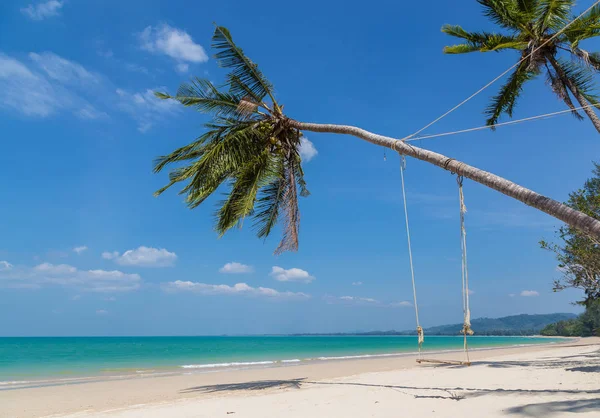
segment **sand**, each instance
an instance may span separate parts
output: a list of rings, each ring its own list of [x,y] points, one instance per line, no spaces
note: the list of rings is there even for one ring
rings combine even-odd
[[[49,416],[58,417],[146,418],[213,417],[255,418],[274,417],[300,418],[331,417],[449,417],[545,417],[600,417],[600,338],[590,338],[558,345],[487,350],[472,352],[473,366],[416,365],[414,356],[340,361],[293,366],[147,378],[0,391],[0,417],[20,418]],[[457,358],[458,353],[435,356],[445,358]]]

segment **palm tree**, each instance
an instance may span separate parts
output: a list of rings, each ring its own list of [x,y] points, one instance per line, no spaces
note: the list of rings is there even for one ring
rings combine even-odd
[[[252,216],[260,237],[267,237],[281,217],[284,222],[283,237],[276,251],[297,250],[299,222],[298,196],[308,196],[299,151],[302,133],[297,129],[291,126],[275,99],[272,86],[252,61],[246,57],[241,49],[235,45],[228,30],[217,26],[213,38],[213,46],[217,51],[216,58],[221,66],[232,69],[227,76],[227,90],[222,92],[209,81],[197,78],[188,84],[183,84],[174,97],[164,93],[157,93],[158,98],[175,99],[185,106],[191,106],[202,112],[213,114],[213,120],[205,126],[209,129],[195,141],[156,161],[155,172],[159,172],[169,164],[192,160],[190,164],[170,171],[170,183],[155,193],[159,195],[175,183],[188,182],[182,193],[186,195],[186,202],[192,208],[197,207],[223,183],[231,185],[227,199],[221,202],[217,215],[216,229],[221,236],[232,227],[242,225],[244,218]]]
[[[600,133],[600,121],[592,106],[599,106],[598,97],[594,94],[593,71],[600,71],[600,54],[586,51],[579,46],[581,41],[600,35],[600,5],[595,6],[573,23],[564,29],[567,24],[575,19],[571,12],[576,0],[476,0],[483,6],[485,15],[507,33],[483,32],[468,32],[459,26],[447,25],[442,26],[442,32],[464,40],[464,43],[445,47],[443,52],[450,54],[512,50],[519,51],[519,63],[486,110],[487,125],[494,126],[503,112],[512,117],[513,111],[525,83],[545,73],[549,85],[558,98],[569,107],[576,118],[583,119],[573,103],[574,98]]]
[[[184,105],[212,115],[212,120],[206,124],[207,131],[193,142],[157,159],[154,171],[159,172],[172,164],[177,165],[169,173],[169,183],[155,193],[159,195],[178,182],[186,184],[180,193],[185,195],[187,204],[192,208],[199,206],[223,184],[228,188],[227,198],[221,202],[216,215],[216,230],[221,235],[236,226],[241,226],[246,217],[252,217],[259,237],[266,238],[280,220],[283,224],[283,237],[275,253],[298,249],[299,219],[298,196],[308,196],[299,151],[302,131],[323,132],[351,135],[415,158],[431,163],[451,172],[471,179],[541,210],[600,239],[600,222],[563,204],[497,176],[440,154],[410,145],[403,141],[379,135],[351,126],[304,123],[290,118],[283,113],[283,107],[275,98],[272,86],[259,69],[233,41],[229,31],[223,27],[216,27],[212,45],[217,51],[216,58],[220,66],[229,69],[224,87],[217,88],[209,81],[197,78],[181,86],[175,96],[164,93],[155,93],[159,98],[179,101]]]

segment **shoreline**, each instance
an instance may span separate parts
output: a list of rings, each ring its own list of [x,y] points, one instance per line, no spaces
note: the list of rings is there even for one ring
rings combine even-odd
[[[288,367],[321,364],[329,362],[342,362],[354,360],[389,359],[409,357],[419,355],[417,350],[387,353],[361,354],[336,356],[322,356],[316,357],[257,361],[196,364],[188,364],[173,366],[156,366],[152,368],[124,368],[121,373],[119,368],[113,369],[107,368],[95,373],[76,375],[69,377],[55,375],[34,377],[24,380],[10,380],[0,381],[0,392],[14,390],[73,385],[101,382],[108,382],[185,375],[201,375],[207,373],[215,373]],[[528,344],[520,344],[470,348],[469,353],[492,350],[499,350],[526,347],[541,347],[569,342],[577,343],[581,338],[578,337],[514,336],[502,336],[502,338],[530,338],[538,340],[548,339],[555,340],[566,340],[563,342],[557,341]],[[428,351],[423,351],[423,357],[458,354],[462,356],[463,349],[434,350]],[[494,338],[498,336],[477,336],[478,340],[488,337]],[[435,336],[454,338],[454,336]],[[105,372],[114,372],[114,374],[105,374]]]
[[[162,405],[173,405],[192,400],[200,402],[216,401],[224,396],[234,396],[226,391],[219,393],[206,393],[198,390],[199,387],[215,387],[246,384],[250,382],[317,382],[348,378],[393,374],[403,375],[417,372],[422,375],[429,370],[453,370],[457,373],[461,370],[477,369],[478,365],[469,368],[418,366],[415,361],[417,356],[405,354],[401,356],[313,362],[309,364],[293,364],[277,367],[252,368],[214,372],[181,374],[166,376],[156,376],[106,381],[87,382],[74,385],[60,385],[0,391],[0,416],[25,418],[55,415],[60,416],[76,413],[98,414],[103,411],[132,408],[136,405],[144,405],[144,408]],[[562,350],[588,350],[600,347],[600,338],[516,347],[492,348],[469,351],[473,365],[485,364],[489,359],[504,356],[524,357],[534,355],[540,358]],[[436,354],[436,358],[444,360],[456,359],[457,351]],[[494,380],[494,372],[487,370],[487,374]],[[269,389],[261,391],[261,396],[270,393]],[[178,415],[160,415],[165,417]]]

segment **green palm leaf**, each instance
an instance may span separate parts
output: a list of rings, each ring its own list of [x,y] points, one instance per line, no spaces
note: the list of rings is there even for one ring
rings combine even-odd
[[[574,49],[578,47],[579,43],[583,40],[595,37],[600,35],[600,4],[595,6],[587,13],[574,22],[564,31],[564,35],[571,44],[571,48]]]
[[[527,42],[520,40],[517,36],[483,32],[467,32],[462,27],[455,25],[443,25],[442,32],[452,36],[464,39],[468,41],[467,43],[444,47],[444,53],[453,54],[467,53],[476,51],[481,52],[498,51],[506,49],[524,50],[527,46]]]
[[[529,14],[522,11],[517,0],[477,0],[479,4],[483,6],[484,10],[484,15],[498,25],[508,29],[528,32],[529,30],[528,26],[527,26]]]
[[[564,70],[565,75],[588,102],[593,105],[597,105],[599,98],[596,92],[596,87],[593,75],[579,64],[578,63],[560,59],[557,64]]]
[[[211,113],[217,116],[228,117],[232,116],[242,119],[250,118],[254,112],[249,113],[240,111],[240,105],[241,97],[231,93],[219,91],[210,81],[198,78],[194,78],[190,83],[183,83],[179,88],[175,96],[171,96],[165,93],[155,93],[158,98],[165,99],[172,99],[177,101],[187,107],[194,107],[199,111],[203,113]]]
[[[550,85],[553,91],[572,111],[573,116],[578,119],[582,121],[583,116],[575,110],[576,108],[572,101],[568,92],[568,88],[565,84],[565,81],[563,80],[548,67],[547,68],[547,81]]]
[[[556,30],[561,29],[565,26],[570,19],[571,15],[571,10],[575,2],[574,0],[539,0],[536,14],[537,18],[534,24],[535,31],[539,34],[544,34],[548,29],[552,29]]]
[[[491,104],[485,112],[489,117],[486,122],[488,126],[492,126],[496,124],[501,114],[506,113],[511,117],[517,100],[521,93],[524,84],[539,74],[538,72],[529,70],[527,62],[522,62],[513,72],[507,81],[500,90],[499,94],[494,97]]]
[[[254,215],[254,227],[257,231],[258,237],[265,238],[269,235],[279,219],[280,215],[280,210],[283,203],[287,184],[285,180],[283,160],[279,160],[273,170],[270,176],[270,182],[262,188],[256,203]]]
[[[300,219],[297,188],[297,179],[296,175],[297,171],[297,161],[294,157],[286,161],[284,168],[284,182],[285,186],[282,204],[283,215],[284,217],[283,236],[281,241],[274,254],[279,254],[285,251],[297,251],[299,243],[299,229]]]
[[[264,150],[240,169],[235,175],[228,197],[223,203],[216,215],[217,219],[216,229],[220,236],[236,225],[240,225],[244,218],[252,214],[259,189],[266,183],[271,172],[269,167],[272,162],[269,151]]]
[[[259,70],[257,65],[253,63],[233,41],[228,29],[220,26],[216,26],[213,38],[213,42],[212,46],[218,51],[215,57],[222,68],[231,68],[231,75],[241,82],[248,89],[261,101],[268,95],[276,108],[277,106],[272,90],[272,86]],[[239,86],[232,85],[231,88],[233,93],[237,94],[241,93]]]
[[[520,12],[524,14],[528,20],[532,18],[535,14],[536,10],[537,9],[539,0],[517,0],[516,3],[517,7],[519,11]]]

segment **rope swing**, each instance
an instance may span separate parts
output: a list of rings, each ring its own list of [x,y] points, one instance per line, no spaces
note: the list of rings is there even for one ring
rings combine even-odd
[[[457,182],[459,190],[460,212],[461,245],[462,257],[462,285],[463,307],[463,312],[464,316],[463,327],[461,331],[464,337],[464,350],[466,358],[466,362],[470,365],[467,336],[475,334],[471,328],[470,317],[469,290],[468,279],[467,248],[466,239],[465,214],[467,210],[464,202],[463,183],[463,176],[459,175],[457,177]]]
[[[474,334],[471,328],[470,317],[469,294],[467,256],[465,218],[466,208],[464,201],[463,184],[463,177],[459,175],[457,178],[457,182],[459,190],[460,214],[461,241],[462,261],[462,283],[463,313],[464,317],[463,326],[461,333],[464,337],[464,350],[466,361],[460,361],[424,359],[422,355],[422,349],[424,341],[424,331],[420,324],[413,259],[409,224],[407,200],[405,186],[405,179],[406,161],[405,156],[399,153],[400,157],[400,166],[401,182],[408,247],[409,260],[411,275],[417,334],[418,338],[418,355],[417,362],[437,363],[461,365],[471,365],[468,352],[468,344],[467,337]]]
[[[400,168],[402,192],[403,196],[405,218],[408,247],[409,259],[412,283],[414,305],[416,321],[416,329],[418,337],[418,357],[420,361],[422,357],[421,351],[424,340],[424,335],[422,327],[420,325],[416,290],[416,286],[412,253],[410,232],[408,216],[407,201],[405,187],[404,172],[406,168],[406,161],[405,156],[400,154],[401,161]]]

